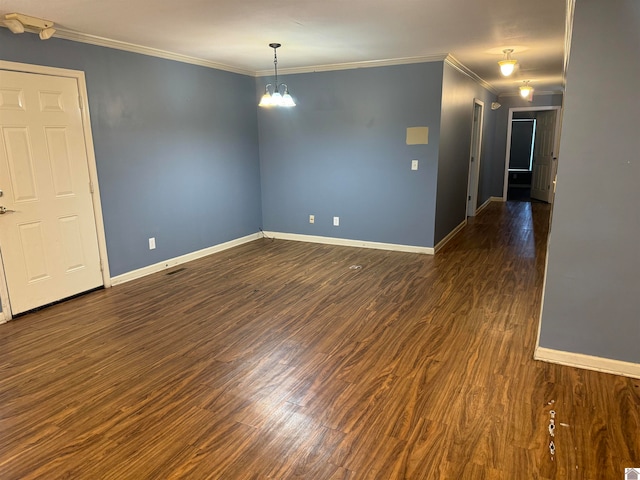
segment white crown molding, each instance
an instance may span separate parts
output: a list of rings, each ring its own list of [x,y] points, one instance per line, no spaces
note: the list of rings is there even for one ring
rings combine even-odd
[[[562,95],[565,93],[561,90],[541,91],[539,91],[534,89],[534,96],[551,95]],[[500,98],[507,97],[518,97],[522,98],[519,92],[504,92],[506,93],[501,93],[498,95]]]
[[[167,51],[119,41],[97,36],[82,33],[62,28],[57,28],[55,38],[63,39],[131,52],[156,57],[225,71],[250,76],[255,76],[255,72],[211,61]]]
[[[256,71],[245,69],[172,52],[74,31],[60,27],[56,29],[55,38],[62,39],[141,54],[230,72],[255,77],[265,77],[273,74],[272,69]],[[344,70],[424,63],[443,61],[467,76],[488,90],[497,95],[498,91],[487,82],[465,66],[450,54],[438,54],[434,55],[352,62],[301,67],[283,68],[279,69],[280,74],[294,74]]]
[[[535,350],[534,359],[563,365],[606,373],[625,376],[640,379],[640,364],[622,361],[576,353],[556,350],[538,346]]]
[[[332,245],[355,247],[404,252],[434,255],[434,249],[430,247],[424,247],[407,245],[376,242],[356,240],[332,237],[276,232],[267,231],[263,233],[265,238],[296,241]]]
[[[301,67],[283,68],[279,68],[278,72],[284,74],[291,74],[312,73],[328,71],[347,70],[363,68],[369,68],[409,64],[425,63],[439,61],[444,61],[447,57],[446,53],[437,55],[388,59],[330,64]],[[263,77],[273,75],[273,69],[269,70],[262,70],[255,72],[255,77]]]
[[[176,61],[240,74],[255,77],[271,76],[274,70],[253,71],[211,61],[167,51],[98,36],[83,33],[63,28],[57,27],[54,37],[67,40],[126,51]],[[377,67],[442,61],[446,59],[447,55],[436,55],[377,60],[290,68],[280,68],[278,73],[289,74],[307,73]],[[1,23],[0,27],[5,27]]]
[[[566,13],[565,28],[564,51],[564,55],[563,72],[562,77],[563,85],[566,85],[566,78],[570,56],[572,37],[573,26],[575,10],[575,4],[576,0],[566,0]]]
[[[494,94],[498,96],[498,91],[486,81],[472,71],[450,54],[437,54],[439,55],[422,56],[387,59],[345,63],[320,65],[304,67],[280,68],[278,73],[287,74],[314,73],[319,72],[356,69],[363,68],[369,68],[410,64],[425,63],[443,61]],[[263,77],[273,75],[273,70],[261,70],[254,73],[256,77]]]
[[[498,91],[486,81],[469,69],[449,53],[444,60],[447,64],[459,71],[461,73],[467,76],[483,87],[498,96]]]

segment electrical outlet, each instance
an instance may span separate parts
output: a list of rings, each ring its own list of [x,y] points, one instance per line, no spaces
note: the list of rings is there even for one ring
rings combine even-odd
[[[339,226],[339,217],[335,216],[333,218],[333,226]]]
[[[155,237],[152,237],[148,239],[149,247],[150,250],[152,250],[156,248],[156,244]]]
[[[418,170],[418,160],[412,160],[411,165],[411,170]]]
[[[315,220],[315,216],[313,215],[309,215],[309,222],[310,224],[314,224]]]

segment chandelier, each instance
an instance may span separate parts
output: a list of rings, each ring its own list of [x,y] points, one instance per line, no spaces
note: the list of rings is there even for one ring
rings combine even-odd
[[[262,107],[292,107],[296,105],[293,99],[289,93],[287,85],[283,83],[278,84],[277,65],[277,54],[276,50],[282,45],[279,43],[270,43],[269,45],[274,51],[274,60],[275,80],[274,84],[267,84],[265,87],[265,92],[260,101],[259,106]]]

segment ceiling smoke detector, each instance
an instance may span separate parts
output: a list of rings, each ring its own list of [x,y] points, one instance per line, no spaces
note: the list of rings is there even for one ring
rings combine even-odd
[[[47,20],[18,13],[10,13],[3,16],[2,23],[14,33],[17,34],[22,33],[26,30],[38,32],[41,39],[44,40],[51,38],[56,31],[53,27],[54,22]]]

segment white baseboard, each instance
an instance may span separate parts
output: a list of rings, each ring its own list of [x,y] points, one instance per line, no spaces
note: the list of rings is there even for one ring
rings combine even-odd
[[[437,252],[441,249],[467,225],[467,221],[466,218],[456,227],[435,246],[435,252]]]
[[[493,202],[504,202],[504,199],[501,197],[496,197],[492,196],[487,199],[481,206],[477,208],[476,212],[476,216],[477,215],[489,205]]]
[[[579,368],[635,378],[640,378],[640,364],[627,362],[582,354],[562,351],[537,346],[533,359]]]
[[[134,280],[163,270],[219,252],[261,238],[263,234],[259,232],[200,250],[151,265],[119,275],[111,278],[111,285],[113,286]]]
[[[275,232],[263,232],[268,237],[279,239],[314,243],[365,248],[414,253],[427,254],[434,255],[434,249],[430,247],[425,247],[365,241],[339,238],[289,233]]]

